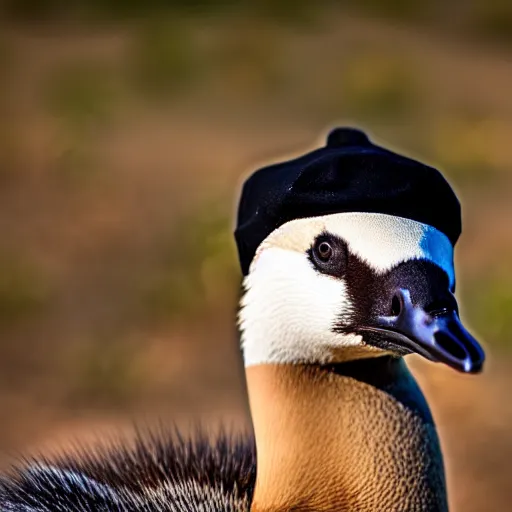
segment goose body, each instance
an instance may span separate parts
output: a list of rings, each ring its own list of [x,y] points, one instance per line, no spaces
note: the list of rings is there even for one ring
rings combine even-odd
[[[251,176],[244,185],[235,232],[245,284],[238,320],[255,438],[222,434],[215,439],[201,433],[188,440],[177,434],[141,437],[133,446],[116,445],[100,453],[25,464],[0,479],[0,510],[8,512],[213,511],[375,511],[442,512],[448,510],[443,461],[436,429],[425,399],[402,358],[412,351],[466,373],[480,372],[485,354],[459,321],[454,293],[453,249],[460,232],[460,208],[454,193],[438,171],[372,144],[361,131],[340,128],[330,133],[326,146],[292,161],[262,169]]]

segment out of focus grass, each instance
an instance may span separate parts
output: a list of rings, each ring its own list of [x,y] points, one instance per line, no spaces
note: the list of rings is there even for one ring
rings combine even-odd
[[[112,70],[107,66],[100,63],[88,61],[81,62],[73,60],[65,63],[54,69],[47,78],[44,93],[43,101],[50,114],[64,123],[66,129],[76,131],[83,136],[88,130],[99,129],[111,118],[119,97],[119,92],[115,86],[115,79],[112,75]]]
[[[253,17],[258,16],[282,23],[299,22],[303,28],[316,22],[319,15],[325,10],[346,9],[375,17],[396,20],[403,23],[433,26],[449,33],[495,42],[509,46],[512,41],[512,8],[509,0],[476,0],[469,2],[434,0],[427,2],[413,2],[406,0],[319,0],[313,3],[302,0],[150,0],[143,2],[136,0],[76,0],[72,2],[64,0],[3,0],[0,4],[0,15],[8,19],[39,22],[72,19],[93,21],[104,20],[128,20],[171,16],[229,16],[236,14]]]
[[[512,3],[507,0],[495,0],[488,2],[483,1],[477,2],[472,2],[471,20],[469,24],[474,33],[485,39],[508,46],[512,45]]]
[[[433,11],[435,11],[436,1],[426,2],[412,2],[408,0],[347,0],[345,3],[352,7],[368,12],[376,16],[383,16],[404,21],[420,21],[431,17]]]
[[[11,75],[16,65],[16,61],[12,46],[6,37],[0,31],[0,184],[16,175],[20,161],[20,151],[21,143],[16,136],[12,121],[9,88]]]
[[[72,181],[90,174],[95,167],[94,156],[91,149],[95,141],[114,119],[124,93],[118,75],[112,67],[104,63],[91,60],[71,60],[60,64],[47,75],[42,90],[42,104],[57,126],[55,138],[58,146],[52,168],[55,174]]]
[[[20,257],[9,254],[0,254],[0,329],[12,326],[33,314],[39,312],[45,304],[49,296],[49,287],[42,272],[34,265]]]
[[[375,52],[358,54],[351,58],[341,72],[341,93],[346,114],[359,117],[363,120],[388,119],[399,119],[411,114],[412,109],[418,104],[419,100],[418,88],[416,83],[417,75],[411,63],[404,58],[397,55]]]
[[[494,147],[498,145],[491,139],[497,134],[493,128],[493,121],[485,118],[461,117],[452,117],[448,116],[439,120],[438,126],[431,133],[433,154],[440,164],[446,169],[457,184],[472,186],[492,186],[500,167],[499,155],[505,148]],[[490,146],[498,151],[490,151]]]
[[[47,20],[62,17],[76,16],[90,18],[96,18],[125,19],[167,14],[172,13],[204,15],[216,15],[237,12],[242,12],[253,15],[257,15],[288,22],[310,20],[318,10],[318,6],[329,5],[330,1],[318,0],[316,7],[304,0],[237,0],[150,0],[143,2],[136,0],[81,0],[70,2],[63,0],[4,0],[1,5],[4,16],[21,20]]]
[[[72,354],[73,368],[73,376],[66,393],[67,399],[73,407],[88,405],[111,407],[124,405],[135,398],[142,390],[144,383],[144,376],[137,363],[137,359],[141,351],[140,345],[125,337],[118,339],[111,334],[100,337],[92,342],[83,343]]]
[[[201,310],[206,307],[215,308],[215,302],[231,296],[235,288],[238,270],[231,230],[232,223],[222,203],[210,202],[197,211],[178,222],[163,252],[164,256],[163,266],[142,287],[142,298],[151,317],[163,320],[172,320],[193,314],[200,315]]]
[[[3,87],[4,81],[8,79],[8,75],[10,68],[13,64],[13,59],[12,50],[9,44],[5,38],[0,33],[0,79],[1,77],[0,87]]]
[[[22,155],[23,151],[23,144],[19,137],[18,130],[14,128],[12,124],[9,124],[5,122],[0,121],[0,159],[1,163],[0,168],[0,186],[17,177],[23,165],[23,159]]]
[[[132,47],[127,60],[130,68],[129,72],[136,88],[145,96],[157,100],[164,100],[174,97],[179,93],[183,93],[194,81],[199,79],[201,70],[204,66],[188,27],[171,18],[164,18],[160,20],[153,19],[142,24],[133,40]]]
[[[282,37],[273,30],[260,22],[250,24],[241,22],[240,26],[236,25],[229,27],[216,37],[209,53],[208,77],[212,84],[217,82],[227,93],[239,99],[255,101],[267,98],[278,91],[287,78],[284,70],[286,65],[282,58]]]
[[[490,271],[481,276],[466,287],[466,307],[468,315],[476,329],[486,337],[485,341],[492,344],[494,348],[512,350],[512,275],[509,269],[505,268],[498,271]]]

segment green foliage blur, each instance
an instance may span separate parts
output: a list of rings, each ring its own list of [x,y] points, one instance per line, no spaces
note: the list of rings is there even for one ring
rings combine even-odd
[[[119,20],[139,19],[149,17],[174,16],[183,14],[220,16],[243,13],[282,21],[309,22],[316,17],[320,10],[341,8],[395,20],[443,27],[450,31],[473,35],[489,41],[508,44],[512,43],[512,4],[507,0],[471,0],[466,2],[459,0],[420,2],[413,2],[406,0],[318,0],[314,3],[302,0],[161,0],[65,0],[1,0],[0,5],[0,13],[4,18],[25,21],[48,21],[62,19],[96,20],[100,19]]]
[[[17,323],[22,321],[27,317],[40,312],[49,297],[49,293],[48,286],[40,271],[32,265],[25,261],[21,261],[13,256],[6,254],[0,254],[0,330],[11,327]]]

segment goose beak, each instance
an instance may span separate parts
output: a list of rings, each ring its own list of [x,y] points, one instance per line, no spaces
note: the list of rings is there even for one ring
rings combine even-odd
[[[445,309],[434,312],[427,312],[420,307],[414,306],[411,300],[409,291],[401,289],[397,295],[400,307],[397,316],[380,316],[374,324],[366,329],[384,335],[400,348],[417,353],[432,361],[441,362],[463,373],[479,373],[482,369],[485,357],[484,351],[476,340],[463,326],[456,311]]]

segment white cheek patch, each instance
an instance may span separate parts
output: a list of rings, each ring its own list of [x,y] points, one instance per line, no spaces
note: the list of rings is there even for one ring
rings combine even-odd
[[[453,248],[448,238],[443,233],[432,227],[409,219],[383,214],[350,212],[315,218],[323,223],[326,231],[330,232],[339,236],[347,242],[351,252],[365,261],[379,273],[384,273],[400,263],[412,259],[424,258],[436,264],[447,273],[451,287],[455,281],[453,262]],[[308,221],[308,219],[300,219],[292,222]]]
[[[242,346],[246,366],[267,363],[296,363],[313,361],[323,363],[333,360],[336,350],[343,347],[361,345],[361,336],[335,334],[332,329],[334,323],[341,313],[350,311],[350,304],[347,297],[344,283],[340,280],[318,273],[312,266],[306,254],[270,246],[261,253],[244,282],[246,292],[242,300],[239,321],[242,338]]]

